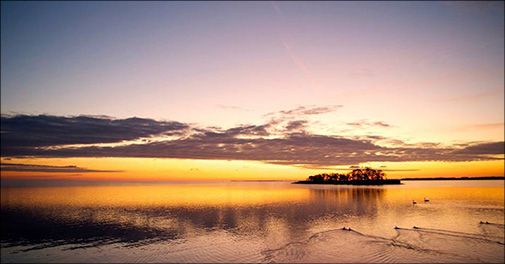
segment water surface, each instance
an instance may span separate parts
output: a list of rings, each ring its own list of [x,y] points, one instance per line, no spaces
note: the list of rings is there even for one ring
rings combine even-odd
[[[97,186],[23,187],[1,187],[1,262],[8,262],[417,262],[504,262],[504,180],[491,181],[405,181],[403,185],[395,185],[375,187],[357,186],[299,185],[282,182],[228,182],[224,183]],[[350,226],[352,231],[342,230]]]

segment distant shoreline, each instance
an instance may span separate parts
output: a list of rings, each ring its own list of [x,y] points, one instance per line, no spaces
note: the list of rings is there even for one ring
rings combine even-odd
[[[469,181],[484,180],[505,180],[505,176],[486,176],[484,177],[447,177],[419,178],[411,178],[393,179],[391,180],[410,181],[464,181],[471,180]],[[305,181],[287,180],[230,180],[230,182],[292,182],[290,183],[303,182],[300,184],[312,184],[310,183],[305,183]]]
[[[400,180],[405,181],[434,181],[453,180],[505,180],[505,176],[488,176],[484,177],[443,177],[423,178],[403,178]]]
[[[485,176],[483,177],[443,177],[421,178],[404,178],[398,179],[396,180],[405,181],[433,181],[454,180],[505,180],[505,176]],[[230,180],[230,182],[293,182],[293,180]]]
[[[293,180],[230,180],[230,182],[290,182]]]

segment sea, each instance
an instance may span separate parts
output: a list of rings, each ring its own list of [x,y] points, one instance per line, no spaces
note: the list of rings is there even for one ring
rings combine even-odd
[[[105,262],[250,263],[274,262],[375,263],[504,263],[504,180],[460,181],[403,181],[401,185],[367,186],[303,185],[286,182],[249,182],[109,184],[58,186],[2,186],[1,191],[1,262],[66,262]]]

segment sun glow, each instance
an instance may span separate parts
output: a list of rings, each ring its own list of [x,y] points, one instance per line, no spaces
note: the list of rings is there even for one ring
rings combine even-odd
[[[287,165],[278,165],[255,161],[225,160],[166,159],[146,158],[28,158],[24,159],[2,159],[2,163],[12,163],[46,165],[75,165],[81,168],[114,171],[112,172],[83,172],[70,173],[2,171],[1,179],[42,179],[65,180],[122,181],[213,181],[234,180],[299,180],[304,179],[309,175],[334,171],[340,172],[349,169],[350,166],[314,167]],[[387,178],[430,177],[440,177],[504,176],[504,164],[502,159],[492,161],[452,162],[367,162],[359,165],[384,169]]]

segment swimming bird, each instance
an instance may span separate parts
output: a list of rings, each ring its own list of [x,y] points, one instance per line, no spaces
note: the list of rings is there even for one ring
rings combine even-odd
[[[425,197],[424,198],[424,202],[429,202],[429,199]]]
[[[414,205],[418,203],[414,200],[412,200],[412,202]]]

